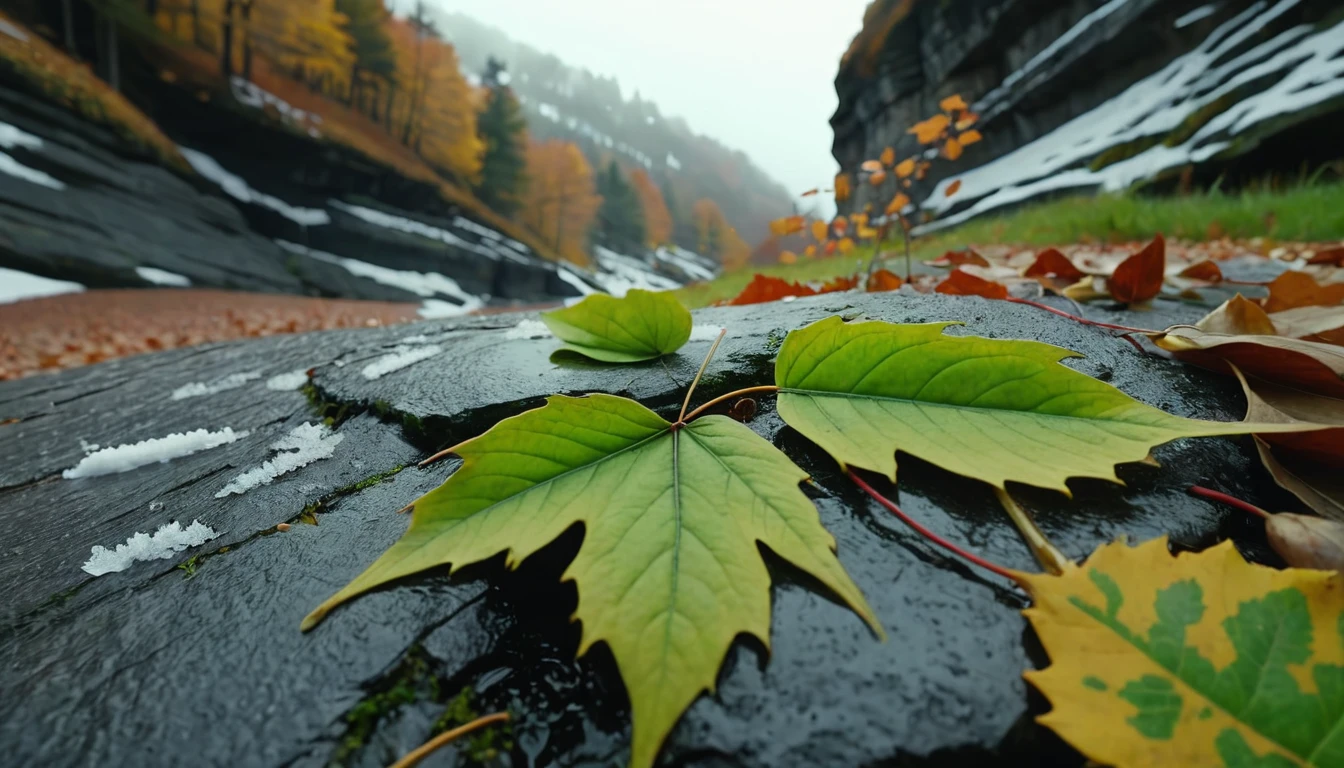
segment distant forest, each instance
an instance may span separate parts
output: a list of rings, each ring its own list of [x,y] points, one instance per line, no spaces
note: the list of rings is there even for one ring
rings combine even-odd
[[[603,77],[569,66],[556,57],[510,39],[505,32],[464,15],[428,11],[436,26],[454,47],[466,72],[484,73],[492,56],[504,64],[510,74],[510,85],[520,99],[531,136],[535,139],[556,139],[576,143],[595,168],[604,168],[612,158],[628,170],[645,169],[662,192],[674,219],[676,242],[692,249],[702,246],[696,230],[695,203],[703,199],[716,202],[726,222],[753,245],[769,236],[769,221],[792,212],[793,196],[752,163],[744,153],[729,148],[706,136],[696,134],[682,118],[663,116],[655,103],[641,99],[637,92],[623,92],[616,79]]]

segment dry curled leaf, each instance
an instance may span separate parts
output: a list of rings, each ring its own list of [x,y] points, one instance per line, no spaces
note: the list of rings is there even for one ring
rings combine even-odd
[[[1195,327],[1206,332],[1233,335],[1262,335],[1271,336],[1278,335],[1275,325],[1265,311],[1257,304],[1245,298],[1239,293],[1232,298],[1226,301],[1197,323]]]
[[[959,94],[955,94],[940,101],[939,106],[942,111],[949,112],[963,111],[970,108]]]
[[[1007,287],[1000,283],[979,277],[959,267],[951,272],[936,288],[936,292],[943,294],[977,296],[990,299],[1006,299],[1008,295]]]
[[[1224,373],[1230,373],[1229,363],[1248,375],[1300,389],[1337,398],[1344,398],[1344,349],[1330,345],[1276,336],[1211,334],[1191,326],[1175,326],[1165,331],[1149,335],[1150,341],[1179,359]]]
[[[1066,256],[1058,250],[1053,248],[1049,248],[1040,252],[1030,266],[1024,271],[1023,276],[1030,278],[1054,278],[1066,285],[1071,285],[1084,278],[1085,274]],[[1046,285],[1054,289],[1058,287],[1056,283],[1052,281]]]
[[[1255,443],[1263,464],[1279,486],[1290,492],[1310,508],[1322,516],[1339,521],[1344,521],[1344,479],[1337,470],[1324,469],[1301,462],[1295,462],[1292,469],[1280,462],[1276,450],[1260,437],[1254,437]]]
[[[1108,289],[1112,297],[1118,301],[1126,304],[1146,301],[1158,295],[1163,284],[1165,268],[1165,239],[1159,234],[1148,246],[1121,262],[1107,282]]]
[[[869,276],[866,286],[867,292],[883,292],[897,290],[903,285],[904,281],[898,276],[886,269],[879,269]]]
[[[1221,269],[1211,260],[1206,259],[1179,271],[1178,276],[1211,283],[1217,283],[1223,280]]]
[[[1290,513],[1271,514],[1265,525],[1267,538],[1271,546],[1289,566],[1327,571],[1344,572],[1344,524],[1337,521]]]
[[[950,197],[956,195],[959,191],[961,189],[962,183],[960,179],[958,179],[949,184],[944,193],[945,197]]]
[[[1344,307],[1307,306],[1277,312],[1268,315],[1278,331],[1279,335],[1323,343],[1339,345],[1344,345]]]
[[[1267,312],[1274,313],[1290,309],[1309,306],[1337,306],[1344,302],[1344,283],[1319,284],[1312,276],[1302,272],[1288,271],[1279,276],[1268,285],[1269,295],[1264,304],[1264,308]]]

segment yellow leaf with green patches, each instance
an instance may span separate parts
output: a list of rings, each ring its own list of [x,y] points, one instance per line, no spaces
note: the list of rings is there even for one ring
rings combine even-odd
[[[944,335],[949,323],[899,325],[882,322],[847,323],[833,316],[789,334],[775,364],[779,414],[791,426],[822,447],[841,464],[880,472],[895,482],[897,450],[1001,488],[1007,480],[1067,492],[1067,478],[1090,477],[1119,482],[1114,469],[1117,463],[1143,461],[1153,446],[1181,437],[1317,430],[1323,425],[1209,422],[1178,417],[1139,402],[1110,385],[1059,364],[1079,354],[1041,342]]]
[[[1050,700],[1053,709],[1038,719],[1094,761],[1119,768],[1226,766],[1230,768],[1289,768],[1293,766],[1344,767],[1344,581],[1339,574],[1299,569],[1280,570],[1246,563],[1229,541],[1201,553],[1171,556],[1165,537],[1133,548],[1120,542],[1100,547],[1081,568],[1060,576],[1020,574],[1035,603],[1026,612],[1052,662],[1048,668],[1025,675]]]

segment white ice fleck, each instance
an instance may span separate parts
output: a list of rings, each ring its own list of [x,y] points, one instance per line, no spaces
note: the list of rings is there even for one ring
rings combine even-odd
[[[174,401],[196,397],[213,395],[225,391],[237,389],[252,381],[258,380],[261,376],[260,372],[234,373],[212,382],[197,382],[184,385],[174,390],[171,397]]]
[[[299,370],[278,374],[268,379],[266,384],[267,390],[278,391],[292,391],[301,388],[308,382],[307,369],[299,369]]]
[[[174,554],[190,547],[198,546],[218,536],[217,532],[196,520],[184,529],[176,520],[162,526],[152,535],[138,531],[123,544],[116,545],[115,550],[110,550],[102,546],[92,546],[90,559],[82,565],[82,570],[90,575],[99,576],[109,573],[123,571],[136,562],[171,558]]]
[[[694,325],[688,341],[712,341],[718,338],[723,329],[721,327],[709,325]]]
[[[3,33],[21,42],[27,42],[29,38],[27,34],[22,29],[3,19],[0,19],[0,33]]]
[[[414,344],[427,343],[430,341],[429,337],[423,334],[418,334],[399,340],[404,344]]]
[[[442,348],[438,345],[416,346],[399,345],[390,352],[364,367],[361,372],[366,379],[375,380],[390,373],[400,370],[435,356],[442,352]]]
[[[506,251],[493,249],[477,243],[471,242],[447,230],[416,220],[387,213],[366,207],[349,204],[339,200],[332,199],[328,202],[332,207],[350,214],[370,224],[438,241],[483,255],[493,260],[498,260],[501,256],[523,264],[534,264],[534,260]]]
[[[1174,29],[1180,29],[1198,22],[1212,15],[1217,11],[1218,3],[1211,3],[1196,8],[1178,18],[1174,23]]]
[[[23,300],[85,291],[85,287],[77,283],[46,278],[6,268],[0,267],[0,304],[9,303]]]
[[[463,314],[485,306],[484,299],[464,291],[455,280],[441,274],[431,272],[425,273],[393,269],[312,249],[282,240],[276,240],[277,245],[288,251],[342,266],[353,275],[370,279],[377,283],[402,289],[422,297],[447,296],[457,301],[455,314]]]
[[[243,473],[215,494],[215,498],[223,498],[232,494],[242,494],[256,487],[269,484],[278,477],[319,460],[332,457],[336,446],[343,441],[344,435],[333,432],[323,424],[307,423],[294,429],[287,435],[270,446],[272,450],[281,451],[275,458],[266,461],[261,466]]]
[[[0,122],[0,147],[11,149],[18,147],[34,150],[43,148],[44,142],[40,137],[25,131],[5,122]]]
[[[523,319],[515,326],[505,331],[505,338],[510,340],[537,339],[546,338],[552,334],[543,321],[529,319]]]
[[[428,299],[423,301],[417,311],[417,315],[425,319],[438,319],[461,316],[471,311],[468,307],[439,299]]]
[[[324,210],[293,206],[275,197],[255,190],[240,177],[228,171],[212,158],[198,151],[179,146],[179,151],[197,173],[218,185],[229,195],[243,202],[254,203],[275,211],[281,215],[302,226],[320,226],[330,223],[330,215]]]
[[[74,467],[63,472],[63,478],[70,479],[92,477],[124,472],[155,463],[162,463],[234,442],[246,436],[248,431],[236,432],[228,427],[212,433],[204,428],[184,433],[174,433],[161,438],[152,438],[135,443],[103,448],[89,454]]]
[[[0,152],[0,172],[34,184],[56,190],[64,190],[66,184],[42,171],[30,167],[19,162],[5,152]]]
[[[193,284],[186,276],[153,267],[138,266],[134,269],[141,278],[156,285],[176,287],[189,287]]]

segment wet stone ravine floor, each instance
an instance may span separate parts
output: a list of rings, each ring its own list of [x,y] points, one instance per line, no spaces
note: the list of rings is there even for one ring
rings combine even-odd
[[[518,338],[519,315],[499,315],[397,327],[281,337],[171,351],[0,385],[0,749],[14,765],[385,766],[427,739],[433,730],[481,713],[507,709],[514,722],[442,751],[421,765],[623,766],[628,758],[629,708],[615,664],[603,645],[577,660],[576,589],[559,578],[582,540],[577,526],[511,572],[499,557],[448,576],[432,571],[343,605],[311,634],[298,631],[303,616],[365,568],[403,533],[410,518],[395,512],[448,477],[457,460],[418,469],[417,461],[560,393],[608,392],[634,398],[672,417],[711,342],[699,339],[659,362],[610,368],[551,358],[555,339]],[[806,490],[838,543],[838,555],[889,633],[885,643],[793,567],[764,552],[773,580],[772,650],[740,637],[724,661],[716,691],[693,704],[667,740],[660,766],[1083,765],[1083,759],[1033,720],[1049,707],[1020,674],[1048,663],[1020,612],[1026,595],[1006,580],[967,565],[924,541],[856,489],[823,452],[785,425],[765,396],[749,425],[813,476]],[[961,321],[948,333],[1043,340],[1084,354],[1065,363],[1173,414],[1238,421],[1246,407],[1234,380],[1140,352],[1120,338],[1029,307],[961,297],[848,294],[695,312],[696,324],[729,329],[696,394],[698,403],[739,387],[771,383],[774,354],[787,331],[830,315],[902,322]],[[1253,520],[1185,493],[1190,484],[1208,485],[1273,509],[1287,502],[1261,470],[1247,438],[1175,441],[1153,452],[1160,465],[1121,466],[1123,485],[1073,481],[1074,497],[1017,487],[1014,493],[1066,555],[1081,559],[1099,544],[1124,536],[1139,542],[1169,533],[1174,548],[1200,549],[1230,537],[1251,558],[1276,563]],[[1011,569],[1039,569],[990,490],[911,457],[902,457],[899,491],[876,482],[928,527]],[[226,445],[118,474],[66,479],[91,444],[118,445],[203,428],[248,434]],[[95,578],[80,570],[94,544],[109,547],[174,520],[207,524],[220,534],[205,545]],[[270,445],[300,425],[325,421],[342,437],[333,454],[245,493],[215,497],[230,480],[273,456]],[[1153,327],[1196,320],[1209,306],[1162,300],[1148,314],[1088,308],[1097,318]],[[255,374],[242,386],[174,401],[173,391],[241,373]],[[312,379],[304,388],[271,388],[270,377],[309,368]]]

